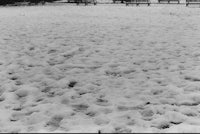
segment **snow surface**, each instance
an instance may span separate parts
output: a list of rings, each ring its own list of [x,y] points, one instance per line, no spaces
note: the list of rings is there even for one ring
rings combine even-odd
[[[0,116],[0,132],[99,132],[138,132],[200,132],[200,31],[200,8],[188,8],[183,5],[157,5],[134,7],[136,6],[114,5],[80,6],[75,6],[72,4],[65,4],[56,6],[50,5],[45,6],[15,7],[0,7],[0,14]]]

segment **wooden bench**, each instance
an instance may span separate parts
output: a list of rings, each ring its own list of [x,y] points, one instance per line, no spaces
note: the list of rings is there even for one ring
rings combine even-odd
[[[165,2],[169,2],[167,3],[174,2],[178,2],[178,4],[180,4],[180,0],[158,0],[158,3]]]
[[[130,4],[136,4],[136,6],[139,6],[139,4],[147,4],[149,7],[151,3],[150,4],[150,0],[127,0],[126,2],[126,6],[128,6]]]
[[[96,5],[97,3],[97,1],[95,0],[68,0],[68,3],[76,3],[77,5],[82,4],[89,5],[87,4],[92,4]]]
[[[190,4],[200,4],[200,0],[186,0],[186,6],[188,6]]]
[[[76,1],[74,0],[68,0],[67,3],[76,3]]]
[[[34,5],[42,4],[43,6],[46,2],[44,0],[39,2],[35,1],[34,2],[33,0],[28,3],[29,6]]]
[[[113,3],[116,3],[116,1],[121,1],[119,2],[124,3],[125,0],[113,0]]]

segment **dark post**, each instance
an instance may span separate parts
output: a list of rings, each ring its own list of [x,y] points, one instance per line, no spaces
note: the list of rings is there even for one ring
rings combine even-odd
[[[186,6],[190,5],[189,4],[189,0],[186,0]]]
[[[138,6],[139,5],[138,0],[136,0],[136,6]]]

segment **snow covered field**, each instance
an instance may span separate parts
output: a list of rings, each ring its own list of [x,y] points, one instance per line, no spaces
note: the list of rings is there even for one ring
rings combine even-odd
[[[200,132],[200,23],[200,8],[186,8],[185,5],[153,5],[149,7],[145,6],[140,7],[119,5],[76,6],[64,4],[57,6],[50,5],[44,6],[18,7],[0,7],[0,14],[0,127],[0,132],[98,132],[99,129],[102,132]]]

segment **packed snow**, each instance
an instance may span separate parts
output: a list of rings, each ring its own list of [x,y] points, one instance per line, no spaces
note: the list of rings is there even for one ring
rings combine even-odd
[[[200,8],[185,7],[185,5],[152,5],[148,7],[144,5],[138,7],[119,4],[79,6],[71,4],[61,4],[57,5],[12,7],[0,7],[0,14],[0,116],[0,132],[95,132],[114,132],[118,133],[127,132],[200,132],[200,31]]]

